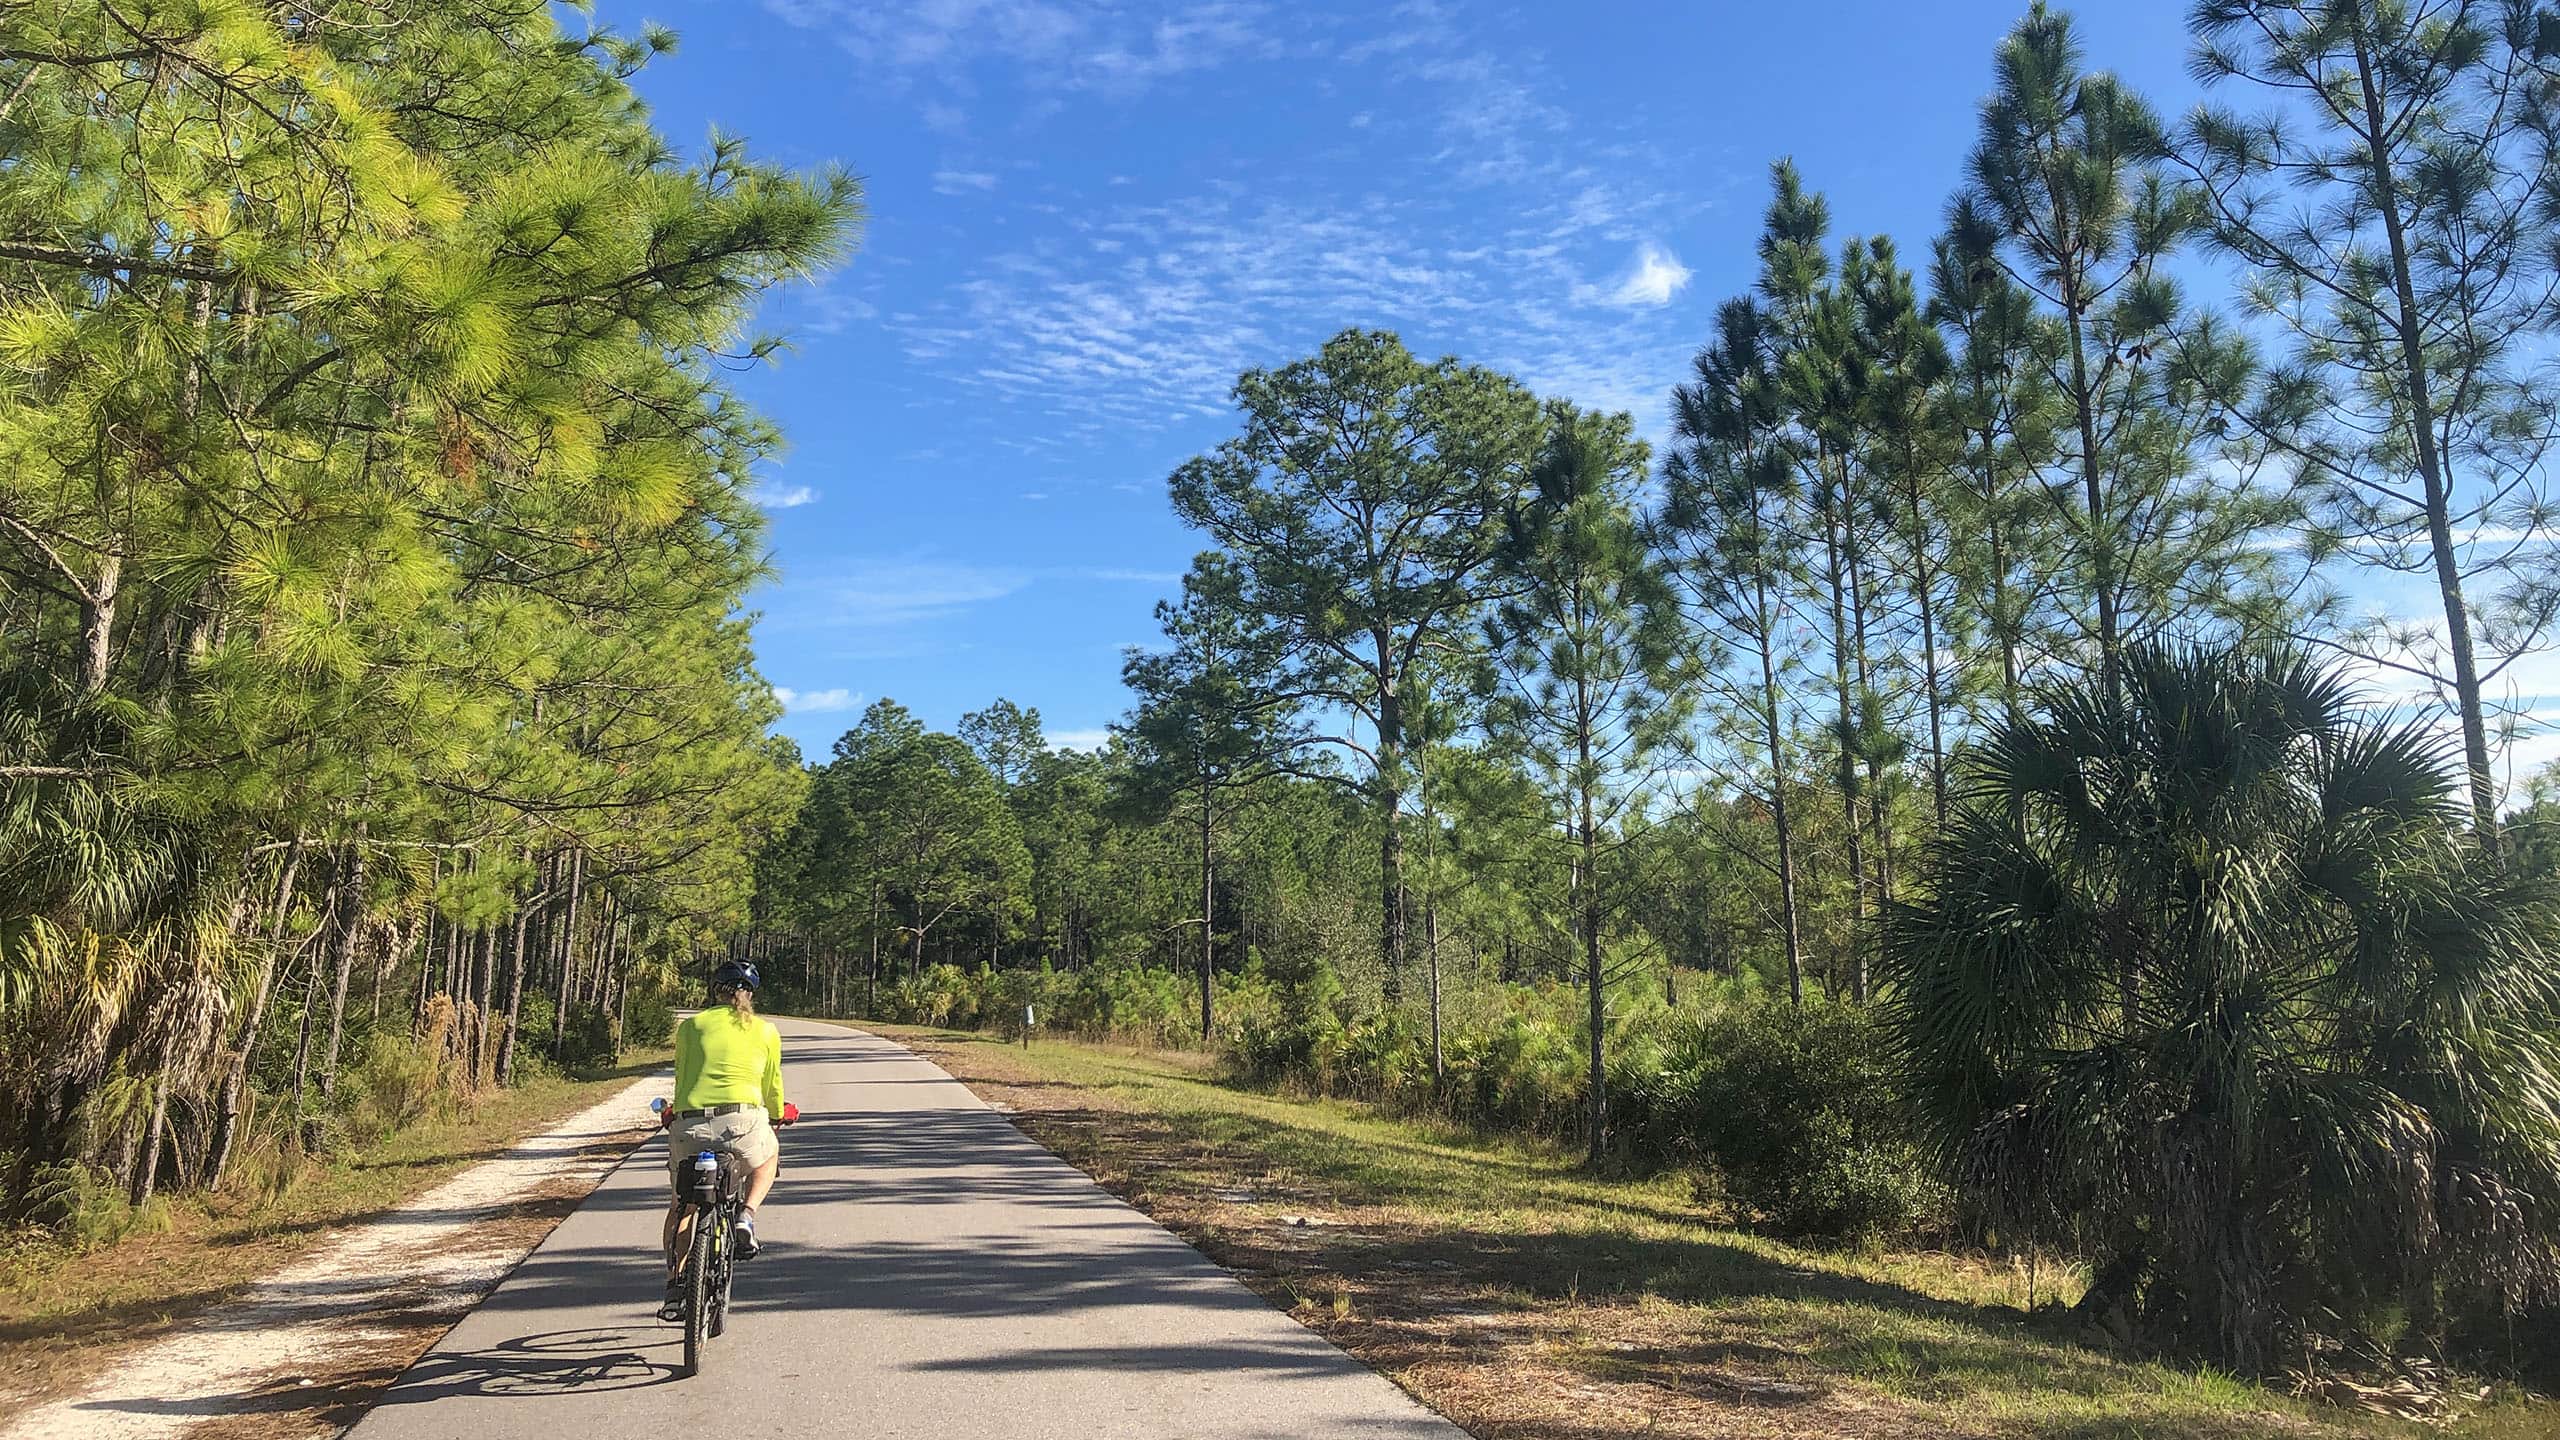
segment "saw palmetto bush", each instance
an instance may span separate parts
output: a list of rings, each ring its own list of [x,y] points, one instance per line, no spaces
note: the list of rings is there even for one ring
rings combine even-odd
[[[2085,1309],[2147,1342],[2261,1370],[2342,1331],[2408,1345],[2438,1340],[2462,1315],[2522,1306],[2551,1286],[2560,1208],[2560,1030],[2554,1030],[2554,888],[2501,867],[2468,833],[2459,782],[2435,730],[2367,705],[2341,677],[2294,653],[2146,649],[2131,653],[2113,692],[2093,679],[2050,695],[2042,716],[1993,728],[1971,768],[1960,811],[1930,851],[1925,893],[1891,912],[1885,949],[1896,988],[1888,1016],[1926,1125],[1955,1179],[1997,1230],[2085,1249],[2097,1277]]]

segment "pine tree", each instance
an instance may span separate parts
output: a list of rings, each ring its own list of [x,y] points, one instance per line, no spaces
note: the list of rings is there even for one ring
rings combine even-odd
[[[669,37],[562,36],[550,10],[499,0],[374,0],[302,11],[219,2],[139,13],[79,1],[0,12],[0,454],[0,651],[12,725],[0,744],[0,911],[37,921],[0,934],[0,1054],[34,1065],[9,1112],[33,1164],[56,1158],[99,1087],[139,1082],[158,1094],[110,1144],[139,1194],[171,1153],[172,1086],[212,1088],[217,1119],[196,1170],[214,1176],[229,1162],[260,1028],[288,1001],[315,1031],[298,1070],[334,1092],[356,966],[420,933],[426,907],[459,904],[485,942],[461,963],[464,914],[442,915],[474,1060],[490,1053],[491,938],[513,917],[495,864],[436,871],[429,858],[513,845],[534,816],[560,843],[537,862],[641,897],[671,925],[715,927],[740,913],[748,855],[795,798],[763,730],[774,714],[735,612],[761,561],[746,474],[775,437],[725,389],[713,355],[765,350],[739,332],[758,292],[835,255],[857,216],[852,182],[773,171],[728,141],[689,167],[658,139],[625,82]],[[62,986],[78,953],[107,957],[80,1034],[42,1037],[8,991]],[[579,916],[535,892],[514,959],[565,983]],[[289,955],[326,956],[329,976],[279,973]]]
[[[2542,468],[2560,399],[2536,370],[2556,271],[2549,194],[2560,173],[2549,102],[2552,24],[2529,7],[2467,1],[2303,0],[2269,4],[2206,0],[2193,8],[2197,70],[2210,82],[2266,91],[2276,106],[2261,118],[2202,108],[2184,130],[2183,156],[2212,205],[2215,240],[2257,272],[2247,298],[2293,337],[2296,352],[2253,419],[2298,467],[2321,515],[2313,549],[2433,582],[2442,626],[2412,647],[2400,626],[2356,627],[2343,644],[2451,692],[2467,763],[2473,824],[2494,841],[2498,820],[2487,689],[2508,666],[2546,646],[2560,607]]]
[[[1596,1164],[1608,1142],[1604,1049],[1607,1027],[1605,946],[1612,915],[1602,864],[1615,861],[1626,820],[1641,813],[1687,720],[1691,684],[1678,604],[1645,540],[1634,506],[1648,473],[1649,455],[1626,417],[1588,414],[1551,406],[1550,440],[1530,476],[1529,494],[1509,514],[1499,560],[1505,590],[1485,624],[1494,694],[1491,727],[1511,735],[1564,814],[1573,870],[1573,909],[1586,999],[1589,1150]]]
[[[1992,715],[2014,724],[2025,715],[2026,687],[2053,649],[2048,611],[2059,576],[2057,511],[2040,477],[2056,453],[2061,391],[2052,381],[2061,354],[2061,331],[2039,314],[2032,293],[2012,279],[1996,258],[2002,234],[1974,199],[1962,196],[1951,208],[1947,229],[1934,245],[1928,316],[1948,337],[1955,354],[1945,406],[1961,435],[1957,482],[1946,494],[1951,534],[1965,538],[1945,552],[1962,617],[1980,629],[1982,645],[1962,647],[1955,658],[1966,698],[1993,701]],[[1978,727],[1986,717],[1975,706],[1971,722]]]
[[[1182,809],[1196,832],[1198,847],[1200,1030],[1204,1044],[1214,1036],[1216,854],[1221,827],[1270,782],[1291,773],[1291,762],[1309,740],[1292,704],[1267,696],[1260,687],[1274,660],[1275,638],[1248,625],[1238,605],[1239,582],[1220,555],[1212,551],[1199,557],[1184,581],[1180,603],[1159,603],[1155,615],[1168,643],[1161,651],[1130,650],[1123,664],[1123,678],[1138,702],[1122,729],[1133,757],[1128,787],[1159,813]]]
[[[1483,578],[1497,547],[1504,508],[1518,493],[1540,439],[1540,412],[1527,391],[1504,376],[1449,360],[1424,365],[1386,333],[1354,330],[1336,336],[1312,359],[1240,376],[1234,396],[1246,419],[1242,435],[1179,468],[1170,481],[1175,513],[1231,553],[1243,580],[1242,603],[1274,625],[1286,646],[1272,698],[1313,702],[1358,722],[1325,740],[1364,763],[1380,837],[1382,983],[1390,997],[1401,997],[1408,951],[1403,816],[1411,780],[1405,707],[1408,690],[1430,647],[1471,623],[1484,600]]]
[[[1742,725],[1744,759],[1733,778],[1767,808],[1775,854],[1768,863],[1779,884],[1779,915],[1790,996],[1802,1002],[1804,955],[1795,837],[1789,794],[1792,777],[1787,692],[1789,678],[1801,664],[1801,647],[1793,639],[1791,599],[1804,568],[1793,520],[1799,492],[1797,467],[1777,371],[1780,340],[1756,301],[1737,297],[1718,309],[1716,336],[1696,358],[1694,378],[1673,393],[1675,446],[1665,462],[1656,547],[1672,557],[1671,576],[1703,623],[1695,626],[1707,689],[1729,700],[1724,713],[1749,717]]]

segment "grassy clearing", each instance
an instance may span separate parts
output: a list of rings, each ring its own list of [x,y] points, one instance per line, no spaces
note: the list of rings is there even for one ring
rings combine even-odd
[[[503,1154],[515,1141],[590,1107],[667,1061],[669,1051],[641,1053],[611,1072],[584,1078],[544,1077],[522,1086],[486,1094],[460,1112],[417,1123],[370,1145],[207,1195],[160,1201],[130,1234],[110,1244],[77,1251],[45,1232],[0,1235],[0,1400],[56,1393],[126,1343],[148,1339],[221,1302],[323,1240],[329,1230],[390,1209],[474,1164]]]
[[[2025,1311],[2031,1280],[2023,1268],[1951,1254],[1809,1251],[1730,1229],[1675,1176],[1633,1183],[1593,1179],[1554,1147],[1498,1141],[1380,1115],[1358,1104],[1271,1096],[1220,1085],[1200,1058],[1046,1041],[1027,1052],[978,1035],[876,1026],[915,1046],[1016,1116],[1026,1131],[1190,1239],[1263,1293],[1479,1436],[1993,1436],[2064,1440],[2449,1434],[2505,1440],[2560,1434],[2560,1407],[2516,1399],[2468,1417],[2448,1431],[2317,1406],[2242,1380],[2121,1358]],[[2048,1266],[2031,1278],[2037,1298],[2076,1295],[2079,1275]]]

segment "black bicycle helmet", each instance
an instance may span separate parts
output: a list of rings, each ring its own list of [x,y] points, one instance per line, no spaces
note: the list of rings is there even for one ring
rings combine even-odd
[[[711,987],[716,991],[726,986],[753,992],[759,988],[760,976],[757,968],[752,962],[726,961],[716,968],[710,979]]]

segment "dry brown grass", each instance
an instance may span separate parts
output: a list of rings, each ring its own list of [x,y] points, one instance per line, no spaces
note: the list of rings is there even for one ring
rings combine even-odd
[[[2355,1437],[2445,1433],[2323,1408],[2232,1378],[2125,1358],[2023,1313],[2027,1277],[2013,1267],[1962,1255],[1811,1252],[1727,1228],[1679,1182],[1595,1180],[1559,1151],[1484,1141],[1333,1102],[1286,1099],[1217,1085],[1198,1058],[1046,1042],[1027,1053],[978,1036],[882,1026],[1012,1113],[1023,1130],[1189,1240],[1265,1296],[1479,1437],[1568,1440],[1637,1434],[1679,1437],[2031,1437],[2035,1440],[2237,1440],[2241,1437]],[[2468,1418],[2453,1434],[2508,1437],[2560,1434],[2560,1407],[2516,1401]]]

